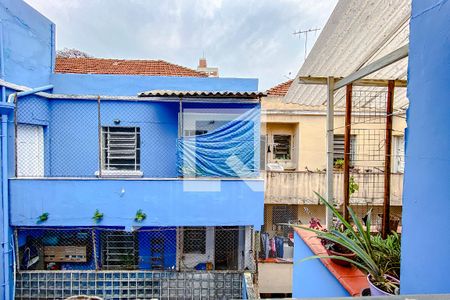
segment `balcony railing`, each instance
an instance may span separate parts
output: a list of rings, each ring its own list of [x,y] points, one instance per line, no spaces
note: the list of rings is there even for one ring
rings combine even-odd
[[[307,172],[303,171],[283,172],[267,171],[265,174],[265,204],[318,204],[319,201],[314,192],[325,195],[326,191],[326,172]],[[358,190],[351,195],[350,200],[350,204],[359,204],[382,205],[383,201],[383,189],[379,187],[383,185],[384,175],[381,171],[380,173],[352,173],[353,180],[358,186]],[[393,173],[391,176],[391,205],[402,206],[402,197],[403,177],[403,173]],[[344,177],[342,172],[338,172],[334,174],[334,196],[338,203],[343,203],[343,183]]]

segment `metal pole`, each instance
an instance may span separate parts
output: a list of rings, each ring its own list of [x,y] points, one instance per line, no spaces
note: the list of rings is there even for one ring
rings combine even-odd
[[[96,234],[95,229],[92,229],[92,235],[93,253],[94,257],[95,269],[96,271],[99,270],[99,266],[97,256],[97,251]]]
[[[180,97],[179,102],[179,110],[178,127],[178,136],[180,139],[183,135],[183,110],[182,101],[182,97]]]
[[[1,152],[3,164],[2,165],[2,194],[3,224],[2,222],[3,230],[3,238],[2,242],[3,254],[3,268],[4,280],[3,284],[4,294],[4,299],[10,299],[10,260],[9,233],[9,201],[8,178],[8,133],[8,114],[2,114],[1,143]]]
[[[390,80],[388,84],[387,104],[386,111],[386,126],[385,149],[385,157],[384,180],[384,199],[383,208],[382,231],[382,237],[385,239],[390,232],[390,193],[391,171],[391,158],[392,128],[394,92],[395,86],[395,81]]]
[[[352,101],[352,84],[346,85],[346,107],[345,122],[344,145],[344,191],[343,196],[344,194],[343,209],[343,216],[348,222],[349,218],[349,214],[348,210],[350,197],[350,145],[351,123]]]
[[[99,170],[98,175],[100,179],[102,176],[102,164],[103,160],[102,141],[102,136],[101,117],[101,100],[99,95],[97,99],[98,117],[98,153],[99,161],[98,166]]]
[[[15,93],[14,96],[14,107],[15,105],[14,114],[14,135],[15,133],[14,142],[14,174],[17,179],[18,175],[18,162],[17,147],[18,147],[17,143],[18,131],[18,127],[17,114],[18,114],[17,110],[18,106],[17,99],[17,93]]]
[[[326,194],[326,199],[330,204],[334,204],[334,191],[333,184],[334,176],[333,172],[334,160],[333,150],[334,130],[334,77],[328,77],[327,84],[328,88],[327,107],[327,164],[326,173],[327,177]],[[333,215],[331,210],[328,207],[326,210],[326,226],[328,230],[331,229],[332,225]]]

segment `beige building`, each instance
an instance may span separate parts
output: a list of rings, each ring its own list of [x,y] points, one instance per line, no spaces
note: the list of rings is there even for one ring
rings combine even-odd
[[[261,231],[269,233],[269,237],[278,236],[289,236],[289,230],[277,223],[300,223],[307,224],[312,217],[316,217],[325,222],[325,207],[319,204],[315,192],[324,195],[326,190],[326,106],[306,106],[282,102],[283,98],[292,84],[296,84],[292,79],[267,90],[268,96],[262,100],[261,135],[261,167],[266,180],[265,203],[265,224]],[[368,206],[373,208],[372,218],[376,218],[382,210],[383,196],[382,192],[374,188],[383,182],[382,172],[372,172],[371,167],[371,160],[375,169],[379,160],[384,159],[384,152],[378,151],[383,145],[385,124],[374,122],[370,124],[365,123],[352,126],[350,162],[353,158],[351,176],[359,189],[352,194],[351,203],[361,205],[360,215],[368,211]],[[403,135],[406,124],[404,116],[393,116],[393,137],[391,195],[391,213],[401,215],[401,208],[403,173]],[[274,277],[289,278],[293,265],[288,263],[290,251],[284,251],[287,255],[282,259],[271,260],[261,259],[259,266],[259,289],[261,294],[289,294],[291,287],[270,278]],[[343,162],[344,150],[344,125],[345,117],[343,111],[337,111],[335,115],[334,150],[336,171],[334,176],[335,186],[335,198],[339,204],[343,202],[343,174],[338,165]],[[367,129],[371,129],[372,135],[367,135]],[[384,134],[372,134],[377,131]],[[354,206],[357,213],[359,206]]]
[[[210,67],[207,65],[207,61],[205,57],[203,57],[199,59],[199,62],[197,67],[197,71],[205,73],[209,76],[207,77],[219,77],[219,71],[218,67]]]

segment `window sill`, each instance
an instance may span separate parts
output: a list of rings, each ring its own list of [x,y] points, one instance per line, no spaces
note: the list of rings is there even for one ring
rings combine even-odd
[[[143,177],[143,172],[141,171],[134,171],[116,170],[102,170],[101,173],[101,178],[139,178]],[[96,170],[95,175],[95,176],[100,177],[100,172]]]

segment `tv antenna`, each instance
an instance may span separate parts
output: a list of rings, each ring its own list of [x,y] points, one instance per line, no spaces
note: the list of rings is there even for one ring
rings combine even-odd
[[[308,38],[308,34],[313,32],[316,34],[319,30],[320,32],[320,28],[311,28],[313,29],[301,30],[293,32],[293,35],[298,35],[299,37],[300,38],[303,34],[305,37],[304,55],[304,60],[306,60],[307,54]]]

